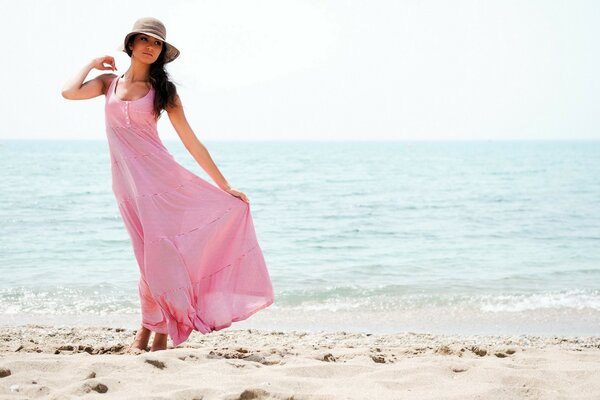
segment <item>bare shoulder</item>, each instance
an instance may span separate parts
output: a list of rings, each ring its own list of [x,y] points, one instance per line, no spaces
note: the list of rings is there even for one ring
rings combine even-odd
[[[102,93],[105,94],[107,89],[110,85],[113,80],[117,77],[117,75],[113,73],[105,73],[97,76],[96,79],[100,80],[103,84],[103,88]]]
[[[183,106],[181,99],[178,93],[173,98],[173,103],[168,105],[165,109],[169,113],[182,110]]]

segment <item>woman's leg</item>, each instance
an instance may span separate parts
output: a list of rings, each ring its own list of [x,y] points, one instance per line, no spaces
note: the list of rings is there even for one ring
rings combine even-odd
[[[151,332],[151,331],[146,328],[141,326],[139,330],[137,331],[136,336],[132,344],[128,348],[127,352],[135,352],[135,350],[147,351],[147,348]]]
[[[167,334],[167,320],[158,304],[154,299],[146,282],[143,276],[140,276],[138,285],[142,316],[142,326],[154,332],[162,334]]]
[[[143,229],[139,220],[135,212],[127,202],[120,204],[119,210],[123,219],[125,227],[129,234],[140,273],[138,284],[138,292],[141,306],[142,322],[141,326],[137,333],[133,343],[131,344],[130,349],[135,348],[146,351],[151,331],[167,334],[167,324],[166,319],[159,306],[154,299],[145,280],[144,247]]]
[[[151,352],[159,350],[166,350],[167,348],[168,338],[168,334],[165,334],[155,333],[154,338],[152,343]]]

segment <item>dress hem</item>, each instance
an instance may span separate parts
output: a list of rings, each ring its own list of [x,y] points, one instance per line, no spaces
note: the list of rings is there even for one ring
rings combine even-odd
[[[188,299],[189,304],[192,305],[192,293],[196,293],[204,280],[222,272],[228,268],[235,267],[241,259],[260,248],[257,242],[255,245],[246,251],[233,262],[201,278],[198,281],[192,282],[190,286],[184,286],[170,289],[161,293],[155,299],[163,311],[166,321],[164,325],[161,324],[161,329],[154,326],[145,326],[149,329],[155,332],[169,335],[175,346],[186,341],[191,332],[195,330],[204,334],[230,327],[235,322],[245,320],[257,312],[269,306],[274,303],[274,298],[272,290],[264,292],[258,292],[257,296],[268,300],[257,307],[255,307],[241,315],[234,315],[228,323],[216,326],[208,324],[199,317],[198,310],[194,309],[194,316],[188,321],[179,320],[168,311],[174,299],[178,297],[177,292],[183,291]]]
[[[246,313],[241,316],[233,318],[229,324],[223,325],[216,327],[210,327],[210,332],[204,333],[196,329],[192,329],[199,332],[203,334],[203,335],[222,330],[232,326],[234,322],[239,322],[247,319],[258,312],[268,307],[274,303],[274,298],[271,298],[266,302]],[[173,343],[173,347],[177,347],[189,339],[189,334],[185,339],[181,340],[176,344],[174,343],[176,342],[172,337],[171,339]]]

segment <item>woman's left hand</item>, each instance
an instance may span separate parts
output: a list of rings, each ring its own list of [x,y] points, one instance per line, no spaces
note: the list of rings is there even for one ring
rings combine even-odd
[[[249,204],[249,200],[246,195],[242,192],[234,188],[229,188],[231,189],[223,189],[227,192],[234,196],[239,198]]]

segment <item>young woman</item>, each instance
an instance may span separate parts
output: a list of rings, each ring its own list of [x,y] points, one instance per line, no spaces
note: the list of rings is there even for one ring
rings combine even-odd
[[[150,351],[166,350],[169,335],[175,346],[185,341],[193,330],[205,333],[226,328],[236,321],[243,320],[273,303],[273,288],[261,249],[257,241],[247,196],[231,186],[218,169],[205,147],[197,138],[186,120],[181,100],[165,69],[166,64],[176,59],[181,52],[166,40],[166,28],[156,18],[140,18],[124,38],[123,49],[132,59],[128,70],[119,76],[109,72],[83,82],[92,69],[116,71],[115,59],[108,55],[92,60],[64,86],[62,94],[65,99],[80,100],[105,95],[106,133],[110,151],[112,187],[125,226],[129,234],[140,273],[138,288],[141,305],[141,326],[129,350],[133,352],[146,351],[151,332],[155,333]],[[157,130],[157,121],[165,110],[173,126],[186,148],[198,163],[217,184],[218,188],[197,176],[176,162],[160,139]]]

